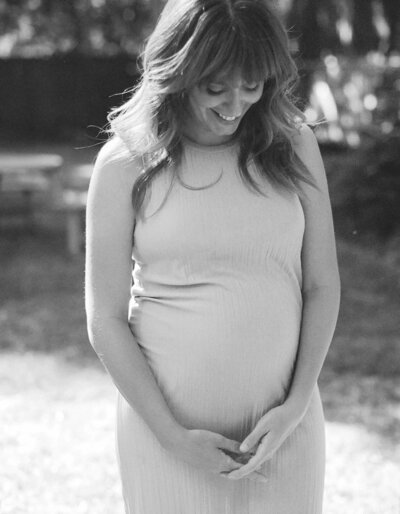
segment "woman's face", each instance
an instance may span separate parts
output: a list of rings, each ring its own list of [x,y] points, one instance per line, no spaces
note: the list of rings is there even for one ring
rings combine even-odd
[[[264,82],[246,83],[238,72],[228,77],[220,75],[216,76],[209,82],[198,85],[187,92],[189,115],[183,128],[185,135],[201,144],[221,144],[231,139],[248,109],[262,97]]]

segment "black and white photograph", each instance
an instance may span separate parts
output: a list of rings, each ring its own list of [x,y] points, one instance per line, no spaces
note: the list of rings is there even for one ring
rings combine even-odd
[[[0,0],[0,514],[400,514],[400,0]]]

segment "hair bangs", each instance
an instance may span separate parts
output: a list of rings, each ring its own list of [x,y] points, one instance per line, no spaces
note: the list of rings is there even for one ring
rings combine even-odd
[[[228,26],[223,30],[219,30],[217,35],[217,29],[214,27],[215,33],[211,37],[202,39],[204,46],[197,48],[190,63],[187,75],[188,83],[184,86],[189,88],[202,82],[206,82],[216,77],[224,77],[232,75],[235,71],[240,70],[242,76],[245,81],[249,83],[263,81],[267,79],[271,76],[271,59],[267,56],[264,48],[260,48],[260,44],[240,32],[237,27]]]
[[[265,49],[254,41],[248,38],[243,38],[242,44],[243,46],[243,61],[241,64],[242,77],[249,83],[264,81],[271,77],[274,74],[272,68],[274,68],[268,55],[266,55]]]
[[[196,56],[191,61],[191,72],[188,74],[191,79],[190,87],[210,79],[221,74],[227,74],[231,72],[235,69],[236,60],[235,41],[234,35],[230,29],[219,31],[218,28],[213,28],[213,34],[202,40],[203,46],[196,48]],[[224,42],[222,45],[221,40]]]

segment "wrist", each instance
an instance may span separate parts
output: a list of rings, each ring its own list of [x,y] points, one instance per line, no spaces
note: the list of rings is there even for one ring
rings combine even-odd
[[[181,445],[187,431],[187,429],[180,424],[176,423],[169,426],[168,429],[164,430],[162,434],[158,438],[159,441],[162,447],[167,450],[172,451],[179,445]]]
[[[282,404],[286,409],[290,411],[292,416],[301,418],[306,412],[310,402],[310,398],[304,396],[289,394],[284,403]]]

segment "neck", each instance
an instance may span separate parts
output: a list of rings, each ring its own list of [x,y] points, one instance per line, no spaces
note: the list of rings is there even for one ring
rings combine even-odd
[[[217,135],[204,128],[199,124],[194,122],[190,114],[187,109],[185,109],[181,129],[182,134],[188,139],[200,145],[215,146],[230,142],[235,138],[231,135]]]

